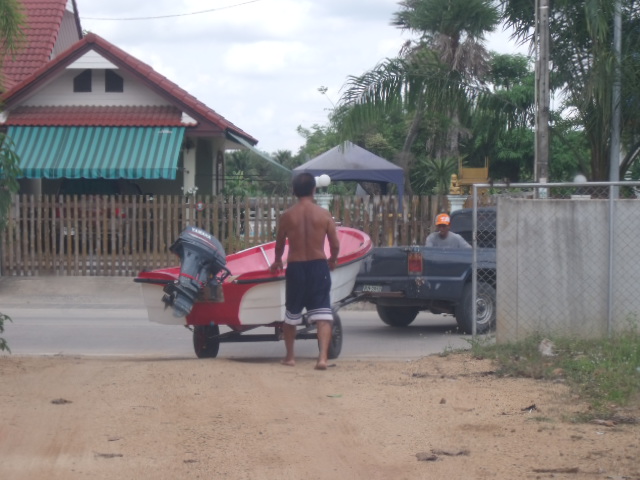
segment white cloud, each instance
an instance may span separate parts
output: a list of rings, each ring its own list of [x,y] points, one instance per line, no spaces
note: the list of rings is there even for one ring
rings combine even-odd
[[[328,111],[339,99],[340,89],[349,75],[360,75],[385,58],[395,56],[408,36],[390,24],[393,13],[399,9],[397,0],[219,0],[137,0],[77,0],[83,28],[90,30],[148,64],[226,118],[259,140],[258,147],[269,152],[286,149],[297,152],[304,140],[295,132],[298,125],[309,128],[314,124],[326,125]],[[86,17],[116,18],[153,17],[188,13],[212,9],[210,13],[146,20],[92,20]],[[501,52],[515,51],[515,45],[500,33],[500,38],[488,44]],[[328,88],[326,97],[318,92],[320,85]]]
[[[232,44],[224,55],[223,66],[226,72],[236,74],[259,75],[279,74],[295,65],[305,61],[310,52],[304,45],[298,42],[282,42],[261,41],[249,44]]]

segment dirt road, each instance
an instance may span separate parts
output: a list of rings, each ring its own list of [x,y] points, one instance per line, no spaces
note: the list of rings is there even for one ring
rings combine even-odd
[[[0,478],[16,480],[135,479],[218,479],[241,480],[416,479],[640,479],[640,425],[570,424],[569,417],[586,408],[560,383],[495,378],[492,364],[463,355],[433,356],[410,362],[338,361],[325,372],[313,371],[314,358],[301,358],[295,368],[281,366],[276,359],[215,360],[144,358],[46,357],[0,356]],[[638,409],[625,413],[637,416]]]

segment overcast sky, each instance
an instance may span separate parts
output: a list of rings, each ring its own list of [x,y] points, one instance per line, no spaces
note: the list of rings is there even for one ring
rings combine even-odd
[[[397,0],[76,0],[83,28],[99,35],[150,66],[258,140],[258,148],[271,153],[280,150],[291,150],[295,155],[305,141],[296,131],[297,126],[311,128],[314,124],[326,125],[328,112],[339,99],[340,90],[349,75],[360,75],[385,58],[395,56],[409,35],[390,25],[392,14],[399,9]],[[519,49],[503,32],[489,38],[488,48],[503,53],[514,53]],[[317,90],[322,85],[328,88],[325,96]]]

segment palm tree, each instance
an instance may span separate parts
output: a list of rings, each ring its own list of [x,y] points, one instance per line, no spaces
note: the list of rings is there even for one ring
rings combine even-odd
[[[24,40],[24,34],[22,27],[24,20],[24,16],[22,12],[20,3],[16,0],[0,0],[0,93],[4,90],[3,85],[4,81],[3,70],[3,66],[5,58],[15,55],[22,45]]]
[[[2,66],[6,57],[10,55],[15,55],[23,40],[24,36],[22,29],[24,18],[17,0],[0,0],[0,92],[4,91],[3,85],[4,81]],[[13,149],[13,144],[4,134],[0,134],[0,234],[4,228],[12,196],[18,189],[18,184],[16,178],[19,173],[19,159]],[[0,313],[0,333],[4,332],[4,323],[11,320],[8,316]],[[0,351],[6,350],[11,351],[5,339],[0,336]]]
[[[552,77],[565,99],[563,107],[583,129],[591,149],[590,176],[591,180],[607,180],[609,175],[609,147],[613,76],[616,63],[612,46],[614,6],[617,0],[554,0],[550,17]],[[622,0],[623,35],[621,68],[622,74],[622,138],[626,140],[628,153],[620,167],[621,179],[640,154],[640,99],[638,95],[640,88],[640,59],[638,55],[640,48],[640,9],[634,0]],[[523,0],[501,0],[502,16],[507,25],[513,28],[515,37],[524,42],[534,42],[531,33],[534,26],[533,4]]]
[[[491,159],[491,174],[492,178],[507,179],[512,182],[520,181],[527,176],[533,165],[533,141],[535,117],[535,80],[528,57],[520,55],[499,54],[493,53],[490,62],[491,68],[487,78],[492,94],[482,95],[475,106],[471,126],[473,137],[461,145],[461,154],[475,164],[481,159]]]
[[[0,92],[4,91],[3,84],[3,71],[2,66],[6,57],[16,54],[22,43],[24,38],[22,27],[24,19],[18,0],[0,0]],[[4,134],[0,133],[0,232],[3,229],[12,194],[18,190],[18,185],[16,178],[19,173],[19,160],[13,149],[13,143]]]
[[[417,40],[407,42],[397,58],[385,60],[364,75],[349,77],[338,108],[347,109],[342,127],[349,133],[390,112],[402,109],[407,119],[406,134],[401,154],[395,159],[408,172],[414,161],[412,149],[421,132],[431,131],[430,139],[423,145],[436,158],[457,157],[459,140],[468,133],[464,127],[473,103],[473,98],[481,89],[482,78],[486,70],[488,55],[482,43],[485,34],[493,30],[498,23],[498,13],[490,0],[404,0],[398,4],[403,8],[394,15],[391,24],[418,35]],[[411,193],[411,187],[408,181],[404,191]]]
[[[457,170],[459,159],[453,157],[441,158],[437,159],[430,157],[417,160],[415,167],[415,172],[411,175],[415,179],[414,183],[421,193],[426,193],[438,195],[445,195],[449,192],[451,176]]]

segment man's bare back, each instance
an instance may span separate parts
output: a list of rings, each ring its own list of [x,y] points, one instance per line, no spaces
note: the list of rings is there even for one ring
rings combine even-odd
[[[325,238],[329,237],[330,243],[334,238],[337,243],[335,224],[329,212],[325,209],[316,205],[310,197],[303,197],[297,203],[284,212],[280,219],[277,241],[283,242],[288,237],[289,244],[288,261],[306,261],[327,258],[324,250]]]

